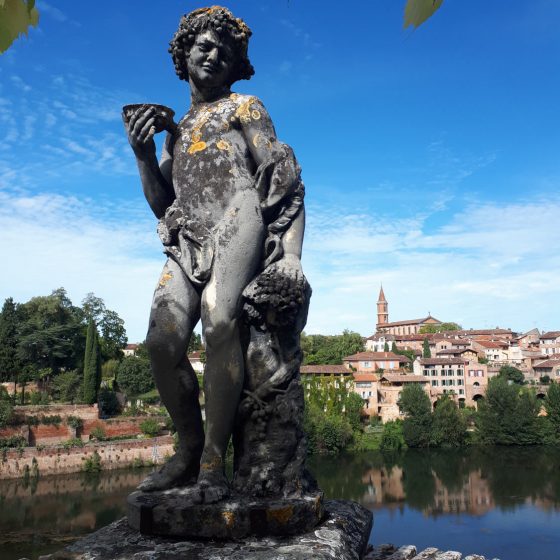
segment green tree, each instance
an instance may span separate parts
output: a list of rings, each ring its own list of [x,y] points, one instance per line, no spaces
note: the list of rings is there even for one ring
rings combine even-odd
[[[438,447],[458,447],[463,445],[465,441],[467,433],[467,423],[454,401],[448,395],[444,395],[438,399],[432,418],[431,445]]]
[[[416,28],[419,26],[432,16],[440,7],[444,0],[407,0],[405,7],[404,21],[403,25],[404,29],[410,26]]]
[[[406,385],[401,392],[399,403],[400,408],[406,415],[403,425],[403,433],[405,441],[408,447],[427,447],[430,445],[432,420],[430,399],[420,384],[415,383]]]
[[[344,330],[341,335],[325,336],[327,335],[308,335],[302,333],[300,339],[303,356],[303,363],[307,365],[326,364],[341,364],[343,357],[364,351],[364,340],[360,334],[349,330]]]
[[[153,377],[151,373],[150,365],[148,360],[144,358],[136,356],[130,356],[124,358],[119,365],[117,371],[117,382],[121,390],[122,390],[130,396],[133,396],[145,393],[155,388]]]
[[[395,341],[393,341],[392,344],[391,348],[391,352],[395,353],[396,355],[399,351]]]
[[[115,311],[110,310],[106,310],[99,323],[101,331],[100,348],[104,360],[115,359],[119,359],[123,357],[123,351],[128,341],[124,322]]]
[[[524,376],[522,372],[517,368],[513,366],[509,365],[505,365],[500,368],[499,375],[501,377],[508,381],[511,381],[516,384],[521,385],[524,383]]]
[[[549,387],[547,394],[545,398],[546,421],[550,428],[552,443],[560,443],[560,383],[556,382],[552,382]]]
[[[22,318],[21,331],[18,347],[18,355],[27,371],[37,374],[39,370],[50,369],[53,376],[62,370],[67,370],[80,367],[84,349],[84,334],[81,322],[81,310],[73,306],[64,289],[60,288],[55,290],[48,296],[38,296],[21,305]]]
[[[188,353],[190,353],[203,350],[202,338],[200,334],[195,332],[193,332],[189,341],[187,352]]]
[[[107,309],[103,299],[90,292],[86,296],[82,301],[82,312],[87,323],[92,320],[99,326],[100,332],[99,344],[103,361],[111,359],[120,359],[124,356],[122,351],[125,347],[127,343],[126,331],[124,326],[124,322],[115,311]]]
[[[538,416],[540,409],[540,403],[532,391],[521,388],[515,384],[509,384],[504,375],[489,380],[485,399],[480,401],[478,413],[476,419],[477,435],[482,443],[494,445],[531,445],[540,443],[541,439],[540,426]]]
[[[428,338],[424,338],[423,345],[423,358],[431,358],[431,352]]]
[[[389,352],[389,346],[388,342],[385,342],[384,347],[384,352]]]
[[[5,52],[17,38],[22,35],[28,35],[30,26],[37,27],[39,19],[39,13],[35,5],[35,0],[2,0],[0,3],[0,53]]]
[[[81,387],[81,379],[76,369],[65,372],[63,372],[56,376],[53,381],[52,388],[53,398],[60,402],[69,402],[73,404],[76,401],[80,400],[79,395]]]
[[[2,428],[9,424],[12,417],[13,407],[12,401],[9,396],[6,390],[3,386],[0,386],[0,428]]]
[[[12,298],[7,298],[4,303],[0,315],[0,381],[12,381],[17,382],[17,376],[21,367],[21,362],[17,350],[19,339],[19,334],[18,330],[21,319],[21,313],[18,312],[18,307]]]
[[[419,334],[430,334],[444,332],[454,331],[461,330],[461,326],[459,324],[452,322],[447,322],[447,323],[423,325],[419,330]]]
[[[87,404],[92,404],[97,402],[97,396],[101,381],[101,358],[99,344],[99,338],[94,320],[90,318],[88,326],[84,362],[83,395],[83,401]]]

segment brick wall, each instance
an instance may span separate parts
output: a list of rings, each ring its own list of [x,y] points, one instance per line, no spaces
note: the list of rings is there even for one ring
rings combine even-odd
[[[81,471],[85,460],[93,455],[96,449],[101,458],[101,466],[103,470],[107,470],[131,466],[135,460],[140,459],[145,462],[153,461],[159,464],[163,462],[167,456],[173,455],[173,436],[163,436],[157,438],[134,441],[123,441],[88,444],[81,448],[65,449],[61,447],[55,447],[39,450],[35,448],[26,448],[22,450],[9,450],[4,456],[0,456],[0,479],[7,478],[17,478],[22,477],[27,464],[31,470],[33,457],[37,460],[40,475],[61,474]]]

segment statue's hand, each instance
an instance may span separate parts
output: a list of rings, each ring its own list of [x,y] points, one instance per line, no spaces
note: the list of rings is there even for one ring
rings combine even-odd
[[[301,261],[295,254],[285,253],[282,258],[275,262],[273,265],[281,274],[290,278],[299,280],[303,278],[303,273],[302,268]]]
[[[156,147],[153,138],[156,132],[156,110],[152,107],[140,107],[130,118],[128,122],[123,113],[123,120],[127,133],[129,142],[137,158],[142,159],[153,157],[156,155]]]

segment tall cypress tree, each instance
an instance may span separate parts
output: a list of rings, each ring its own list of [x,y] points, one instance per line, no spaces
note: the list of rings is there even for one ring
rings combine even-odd
[[[99,344],[99,337],[94,320],[91,318],[88,324],[84,362],[83,400],[87,404],[94,404],[97,400],[97,396],[101,380],[101,360]]]
[[[20,320],[20,315],[17,306],[11,297],[5,300],[0,315],[0,381],[12,381],[16,382],[21,364],[18,356],[17,349],[19,341],[19,331],[18,327]]]
[[[428,338],[426,337],[423,342],[423,358],[431,358],[431,353],[430,349],[429,342]]]

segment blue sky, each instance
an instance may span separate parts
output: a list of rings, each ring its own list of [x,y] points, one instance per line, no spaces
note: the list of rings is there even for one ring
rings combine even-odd
[[[434,17],[414,32],[402,30],[403,0],[346,1],[248,0],[227,3],[254,30],[249,52],[256,72],[252,80],[235,84],[234,91],[259,95],[270,112],[281,140],[292,145],[303,168],[308,216],[303,265],[314,290],[306,332],[336,333],[348,328],[369,336],[375,329],[375,304],[381,281],[389,303],[390,321],[421,317],[429,311],[440,320],[458,322],[467,328],[508,327],[518,330],[559,328],[560,279],[560,70],[560,3],[556,0],[446,1]],[[63,285],[76,304],[91,290],[124,318],[131,342],[144,339],[153,288],[164,261],[153,218],[144,200],[133,157],[120,122],[121,105],[145,101],[166,104],[182,115],[189,105],[188,85],[176,79],[167,46],[181,15],[200,4],[174,1],[39,2],[40,24],[0,57],[0,299],[11,296],[20,302]]]

